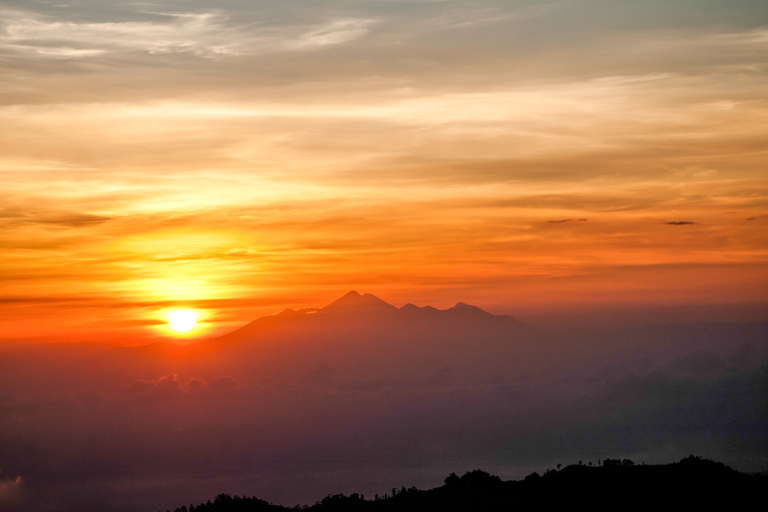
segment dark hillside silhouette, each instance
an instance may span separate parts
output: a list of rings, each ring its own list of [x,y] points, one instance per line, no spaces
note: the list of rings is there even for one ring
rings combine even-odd
[[[232,496],[221,494],[212,501],[195,506],[177,508],[174,512],[272,512],[302,509],[318,512],[426,512],[431,511],[454,512],[529,510],[557,510],[582,506],[594,510],[635,510],[656,508],[690,510],[695,507],[736,509],[759,508],[764,501],[764,490],[768,477],[740,473],[720,463],[698,457],[691,456],[676,463],[665,465],[636,465],[627,460],[600,466],[572,465],[558,471],[548,470],[543,476],[533,473],[521,481],[506,481],[480,470],[469,472],[460,477],[453,473],[446,478],[443,486],[428,490],[403,487],[381,497],[370,499],[355,493],[351,495],[330,495],[311,506],[283,507],[255,498]]]

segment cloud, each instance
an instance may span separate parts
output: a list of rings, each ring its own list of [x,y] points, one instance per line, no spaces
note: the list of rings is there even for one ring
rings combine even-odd
[[[187,386],[188,391],[192,393],[205,394],[205,393],[212,394],[218,394],[229,391],[234,388],[236,383],[234,378],[228,377],[223,377],[215,379],[209,383],[203,380],[194,378],[188,381]]]
[[[21,477],[19,476],[12,478],[4,474],[2,468],[0,468],[0,489],[2,489],[14,485],[18,485],[21,481]]]
[[[206,58],[307,50],[344,43],[367,35],[371,20],[350,18],[336,19],[313,25],[287,26],[278,28],[235,25],[229,23],[229,17],[220,12],[211,11],[198,13],[157,13],[158,21],[85,22],[63,21],[32,13],[7,12],[0,16],[0,50],[23,52],[45,58],[64,59],[93,57],[116,51],[136,51],[154,54],[187,53]]]
[[[21,476],[11,477],[4,474],[2,468],[0,468],[0,505],[7,505],[15,503],[19,500],[20,496],[19,493],[22,480]]]
[[[235,387],[235,379],[228,377],[217,378],[210,382],[196,378],[190,378],[185,385],[180,381],[177,374],[171,374],[154,381],[138,380],[124,387],[124,392],[132,399],[143,402],[160,402],[206,396],[217,395],[227,392]]]
[[[370,20],[343,19],[345,20],[336,20],[326,24],[315,27],[302,34],[295,40],[285,42],[285,49],[305,49],[338,44],[353,40],[363,36],[368,32],[367,26],[371,23]]]
[[[68,227],[86,227],[112,220],[112,217],[81,212],[64,211],[52,209],[34,208],[14,206],[0,209],[0,223],[5,224],[43,224],[56,225]]]
[[[709,354],[695,354],[674,362],[672,366],[680,376],[658,371],[611,376],[602,383],[596,393],[571,398],[571,402],[554,403],[555,409],[544,403],[526,413],[532,418],[525,429],[515,425],[517,441],[504,446],[499,453],[502,461],[519,464],[531,461],[535,458],[554,461],[561,457],[597,458],[612,453],[623,453],[632,458],[648,457],[668,460],[688,451],[703,449],[700,440],[704,435],[708,439],[706,448],[713,458],[727,459],[735,448],[730,439],[737,437],[744,446],[756,446],[747,450],[765,450],[763,427],[766,417],[762,402],[754,390],[765,389],[768,367],[763,366],[752,371],[723,372],[718,358]]]
[[[585,222],[589,220],[585,218],[574,219],[570,218],[566,219],[558,220],[550,220],[545,222],[548,223],[559,224],[571,222],[577,221],[575,222]]]
[[[677,226],[682,225],[689,225],[698,224],[697,222],[687,221],[671,221],[669,222],[664,222],[663,224],[669,225],[673,225]]]
[[[45,218],[41,219],[40,222],[50,224],[55,224],[70,227],[84,227],[102,223],[111,220],[111,217],[96,215],[75,213]]]

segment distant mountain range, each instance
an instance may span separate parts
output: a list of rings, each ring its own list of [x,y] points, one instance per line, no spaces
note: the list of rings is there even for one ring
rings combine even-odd
[[[691,456],[677,463],[665,465],[636,465],[631,461],[607,460],[600,468],[574,464],[558,471],[550,470],[543,475],[533,473],[521,481],[503,481],[498,477],[479,470],[469,472],[460,477],[455,474],[448,475],[443,486],[428,490],[402,487],[380,496],[366,497],[357,493],[330,495],[303,510],[318,512],[498,512],[516,510],[565,510],[569,509],[604,510],[711,510],[715,509],[736,510],[758,509],[766,504],[764,492],[768,477],[740,473],[720,463]],[[275,505],[254,497],[243,497],[220,494],[212,501],[196,505],[177,507],[174,512],[279,512],[297,509]]]
[[[227,375],[243,383],[256,378],[295,382],[329,370],[349,381],[370,382],[374,380],[391,380],[394,374],[427,377],[436,372],[450,372],[455,377],[477,378],[506,372],[525,328],[511,316],[490,314],[479,308],[459,302],[452,308],[444,310],[407,304],[398,308],[372,295],[352,291],[323,308],[287,309],[278,314],[261,317],[225,335],[184,346],[163,342],[136,347],[115,348],[82,359],[79,364],[110,377],[153,379],[168,373],[211,379]]]
[[[310,329],[314,332],[347,334],[368,331],[387,330],[386,334],[408,334],[414,330],[453,337],[460,333],[475,332],[474,338],[480,338],[490,334],[494,337],[509,337],[522,325],[511,316],[490,314],[477,307],[460,302],[450,309],[440,311],[430,306],[419,307],[409,303],[399,309],[371,294],[362,294],[352,291],[323,308],[287,309],[279,314],[260,318],[230,333],[209,342],[218,345],[229,342],[251,340],[271,334],[281,329]]]

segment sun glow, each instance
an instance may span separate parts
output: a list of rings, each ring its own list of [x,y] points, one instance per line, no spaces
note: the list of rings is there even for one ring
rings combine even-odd
[[[194,328],[197,322],[196,316],[191,310],[180,309],[172,312],[169,316],[169,325],[174,330],[181,333],[187,332]]]

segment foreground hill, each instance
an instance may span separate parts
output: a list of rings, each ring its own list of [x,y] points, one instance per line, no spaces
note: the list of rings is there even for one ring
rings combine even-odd
[[[542,476],[533,473],[521,481],[503,481],[498,477],[479,470],[469,472],[460,477],[455,474],[448,475],[443,486],[429,490],[410,488],[392,489],[392,493],[368,499],[361,495],[330,495],[306,509],[318,512],[408,512],[443,511],[447,512],[482,511],[508,511],[516,508],[548,510],[582,506],[600,510],[655,508],[723,507],[741,509],[747,506],[759,508],[764,499],[766,477],[740,473],[720,463],[691,456],[677,463],[665,465],[636,466],[630,461],[607,460],[601,468],[578,465],[569,466],[560,471],[549,471]],[[214,500],[195,506],[177,508],[175,512],[271,512],[297,510],[272,504],[260,499],[219,494]]]

